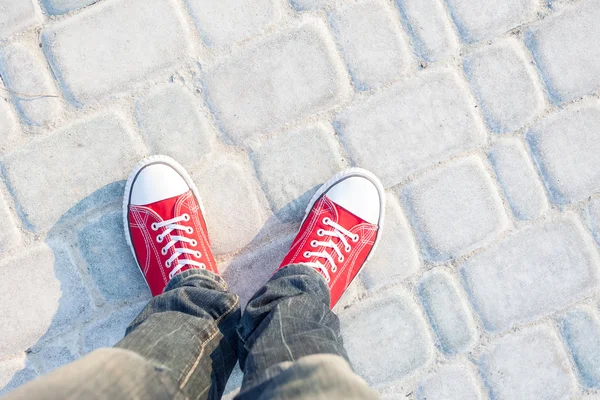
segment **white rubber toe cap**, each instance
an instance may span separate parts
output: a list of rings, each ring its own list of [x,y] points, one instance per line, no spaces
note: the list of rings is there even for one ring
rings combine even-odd
[[[360,218],[372,224],[378,225],[381,213],[381,199],[379,191],[374,183],[365,177],[357,176],[351,176],[335,184],[326,192],[326,196],[331,200]]]
[[[174,169],[168,165],[163,163],[155,163],[144,167],[140,171],[137,175],[131,189],[130,204],[137,205],[147,205],[162,200],[181,195],[191,189],[181,175]]]

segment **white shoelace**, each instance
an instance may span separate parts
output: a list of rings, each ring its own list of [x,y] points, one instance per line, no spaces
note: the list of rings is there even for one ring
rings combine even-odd
[[[166,261],[165,266],[170,269],[173,265],[173,261],[177,261],[177,263],[169,275],[170,280],[181,268],[187,265],[195,266],[206,270],[206,264],[187,259],[178,259],[182,254],[189,254],[197,258],[201,258],[202,254],[198,251],[179,247],[181,248],[174,248],[174,254]],[[175,230],[179,230],[191,235],[193,232],[193,228],[177,224],[182,221],[186,222],[190,220],[190,216],[186,213],[178,217],[158,223],[152,223],[151,228],[154,232],[163,227],[168,228],[162,233],[157,235],[156,239],[157,243],[162,243],[165,237]],[[163,256],[167,254],[168,250],[179,242],[189,243],[193,247],[198,245],[197,241],[183,236],[172,235],[171,240],[160,250]]]
[[[331,226],[334,230],[328,231],[321,229],[317,230],[317,235],[321,237],[326,236],[332,237],[337,237],[344,246],[344,251],[348,254],[351,250],[351,246],[349,243],[347,237],[355,243],[359,241],[359,234],[354,234],[327,217],[322,220],[324,225]],[[314,240],[310,243],[310,246],[315,248],[320,247],[330,248],[334,250],[338,257],[337,262],[343,262],[345,258],[342,252],[338,246],[340,243],[334,243],[331,239],[326,242]],[[303,254],[305,258],[317,257],[326,259],[331,264],[331,273],[336,273],[337,269],[337,265],[332,255],[325,251],[319,252],[313,252],[307,251]],[[327,282],[329,283],[331,279],[329,272],[325,266],[319,262],[313,262],[308,264],[320,271],[324,276]]]

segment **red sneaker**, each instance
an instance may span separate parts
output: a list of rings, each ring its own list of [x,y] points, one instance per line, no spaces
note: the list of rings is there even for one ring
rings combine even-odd
[[[370,172],[357,168],[352,168],[333,177],[319,189],[311,201],[306,211],[306,215],[299,231],[280,267],[281,268],[291,264],[307,264],[320,273],[327,282],[331,293],[331,305],[332,309],[371,256],[373,250],[379,239],[385,212],[385,193],[380,181]]]
[[[134,169],[127,182],[123,203],[123,215],[126,239],[131,248],[140,270],[144,276],[153,296],[161,294],[172,277],[180,272],[196,268],[205,269],[218,274],[218,270],[210,246],[203,210],[198,191],[187,172],[177,162],[166,156],[152,156],[140,162]]]

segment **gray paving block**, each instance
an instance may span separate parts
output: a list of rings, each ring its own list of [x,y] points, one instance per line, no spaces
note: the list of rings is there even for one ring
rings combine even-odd
[[[424,255],[428,259],[434,261],[445,261],[457,257],[485,244],[507,228],[508,220],[497,191],[480,158],[475,155],[452,162],[417,179],[406,187],[403,194],[409,217],[420,241]]]
[[[524,329],[518,332],[510,334],[491,344],[478,361],[480,373],[493,399],[506,400],[518,398],[527,399],[568,399],[575,394],[576,386],[575,380],[559,340],[554,332],[543,326]]]
[[[85,329],[83,333],[83,353],[86,354],[96,349],[103,347],[112,347],[124,337],[126,329],[129,325],[138,315],[148,303],[145,302],[125,307],[116,311],[104,318],[91,323]]]
[[[416,393],[417,400],[481,400],[485,398],[477,384],[473,371],[469,368],[459,364],[451,364],[440,367],[436,372],[429,375],[422,380],[419,384]]]
[[[14,33],[21,31],[38,22],[41,21],[41,13],[38,11],[37,4],[34,0],[0,0],[0,10],[2,11],[0,14],[0,40]]]
[[[570,311],[560,320],[561,332],[570,350],[582,382],[586,388],[600,388],[600,320],[597,313],[588,308],[581,307]]]
[[[462,277],[475,311],[479,314],[486,329],[492,331],[503,331],[519,324],[531,322],[562,308],[586,296],[594,288],[598,286],[600,271],[600,259],[593,242],[580,223],[573,215],[569,214],[547,222],[540,226],[529,227],[521,230],[494,246],[468,260],[461,268]]]
[[[83,229],[78,232],[78,248],[86,261],[88,271],[102,295],[109,301],[135,300],[141,298],[149,300],[151,296],[150,292],[129,247],[126,242],[123,225],[122,211],[106,213],[98,219],[89,222]]]
[[[581,200],[600,190],[600,130],[600,100],[588,100],[580,103],[547,117],[531,128],[526,137],[533,156],[542,176],[552,201],[558,205],[562,205]]]
[[[485,137],[483,124],[474,112],[475,104],[469,96],[466,86],[453,71],[445,69],[420,73],[414,78],[400,83],[359,101],[338,114],[336,118],[336,129],[341,136],[342,141],[357,165],[367,168],[380,177],[386,187],[392,186],[402,181],[412,174],[445,158],[482,143]]]

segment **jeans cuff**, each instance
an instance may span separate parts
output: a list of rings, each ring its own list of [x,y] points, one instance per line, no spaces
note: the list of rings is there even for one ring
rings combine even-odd
[[[177,288],[183,284],[190,279],[198,278],[203,279],[201,278],[207,279],[218,285],[222,290],[227,291],[228,289],[227,285],[224,279],[220,276],[210,271],[203,269],[198,268],[194,268],[179,273],[174,276],[168,283],[163,292],[163,293]]]

